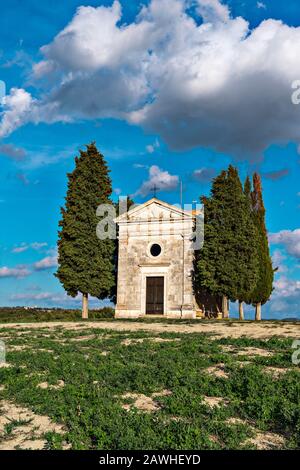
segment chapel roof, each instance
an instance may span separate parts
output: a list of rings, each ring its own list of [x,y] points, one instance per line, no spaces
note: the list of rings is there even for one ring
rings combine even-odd
[[[136,206],[131,209],[125,213],[122,214],[114,220],[118,223],[123,222],[129,219],[134,217],[135,219],[145,211],[153,205],[160,208],[165,211],[172,213],[178,217],[191,218],[195,218],[196,216],[201,214],[201,211],[193,209],[191,210],[185,210],[177,205],[172,205],[155,197],[153,197],[144,203]]]

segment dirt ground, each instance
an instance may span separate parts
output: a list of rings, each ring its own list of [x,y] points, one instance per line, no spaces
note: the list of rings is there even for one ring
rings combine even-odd
[[[54,423],[46,416],[42,416],[34,413],[29,409],[5,400],[0,401],[0,409],[1,413],[0,418],[0,434],[4,432],[6,426],[10,425],[11,429],[5,439],[1,440],[0,445],[0,450],[28,449],[33,450],[43,449],[45,447],[46,441],[43,436],[46,432],[64,433],[63,426]]]
[[[182,322],[171,323],[159,322],[147,323],[136,321],[110,320],[98,322],[93,321],[79,322],[49,322],[27,323],[6,323],[0,324],[0,329],[13,328],[20,329],[31,328],[29,329],[40,328],[51,328],[61,327],[69,330],[86,328],[109,329],[119,331],[145,331],[159,333],[165,332],[182,333],[209,333],[216,337],[238,338],[244,336],[257,339],[262,338],[269,338],[273,336],[296,338],[300,338],[300,322],[263,322],[257,323],[251,322],[211,321],[202,321],[190,323]]]

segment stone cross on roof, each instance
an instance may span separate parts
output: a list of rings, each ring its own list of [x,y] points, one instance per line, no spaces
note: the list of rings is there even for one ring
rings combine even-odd
[[[154,185],[151,189],[150,187],[151,191],[153,191],[153,198],[156,198],[157,192],[158,189],[159,191],[159,187],[155,184]]]

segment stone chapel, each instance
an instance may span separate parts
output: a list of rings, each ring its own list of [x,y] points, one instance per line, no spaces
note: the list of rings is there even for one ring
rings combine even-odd
[[[143,204],[135,207],[119,216],[116,220],[119,229],[118,246],[118,261],[117,302],[115,314],[116,318],[134,318],[146,316],[161,315],[171,318],[194,318],[203,314],[203,308],[199,308],[195,300],[193,289],[193,262],[194,258],[193,243],[193,233],[196,214],[195,211],[187,211],[162,201],[155,197]]]

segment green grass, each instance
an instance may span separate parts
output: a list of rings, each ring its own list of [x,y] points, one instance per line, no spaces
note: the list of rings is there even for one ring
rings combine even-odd
[[[24,420],[20,419],[18,420],[12,419],[8,423],[4,425],[4,438],[11,435],[14,429],[20,426],[23,426],[30,423],[30,420]]]
[[[48,449],[60,449],[64,438],[75,449],[235,449],[254,448],[246,442],[253,434],[253,427],[258,430],[278,433],[285,437],[285,448],[300,448],[300,372],[291,362],[291,340],[275,338],[267,340],[257,340],[245,338],[216,340],[205,334],[189,334],[165,333],[157,335],[144,331],[126,333],[100,329],[68,330],[59,327],[51,330],[42,328],[17,330],[24,336],[17,336],[14,329],[0,329],[0,338],[6,336],[7,360],[13,367],[0,369],[0,383],[6,386],[0,393],[0,399],[12,400],[65,425],[66,433],[63,437],[53,432],[46,435]],[[125,401],[121,396],[128,392],[149,396],[165,389],[171,391],[170,395],[154,398],[161,408],[148,414],[134,407],[129,410],[122,409]],[[250,357],[252,363],[241,368],[241,362],[250,358],[244,357],[239,358],[231,352],[224,352],[223,345],[232,345],[239,350],[246,347],[254,347],[271,350],[274,355],[270,357]],[[206,368],[223,362],[228,378],[217,378],[205,372]],[[203,398],[208,396],[228,399],[228,405],[209,409]],[[266,365],[292,369],[276,379],[265,372]],[[41,381],[54,385],[61,379],[66,385],[59,389],[42,389],[37,386]],[[167,339],[179,338],[179,341],[163,342],[150,341],[155,335]],[[229,417],[240,417],[246,424],[228,424]],[[126,339],[145,339],[127,346],[121,343]],[[9,351],[12,345],[27,346],[27,350]],[[76,340],[92,335],[82,341]]]

